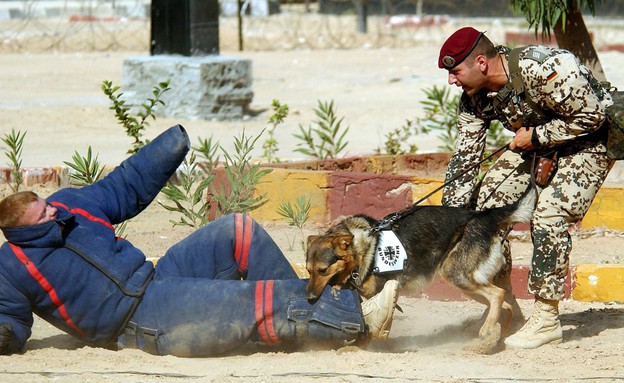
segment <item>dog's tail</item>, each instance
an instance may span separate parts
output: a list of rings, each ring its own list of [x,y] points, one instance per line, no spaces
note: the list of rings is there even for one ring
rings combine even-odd
[[[527,223],[531,221],[533,213],[534,212],[538,196],[538,191],[536,187],[532,185],[530,185],[523,195],[513,204],[499,209],[504,211],[506,216],[502,221],[503,224],[510,225],[517,223]]]
[[[537,187],[530,185],[518,201],[510,205],[489,210],[489,214],[497,217],[496,221],[500,227],[508,227],[516,223],[527,223],[531,221],[537,200]]]

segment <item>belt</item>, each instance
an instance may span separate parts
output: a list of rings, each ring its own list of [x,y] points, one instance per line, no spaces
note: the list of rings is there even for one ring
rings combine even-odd
[[[158,348],[158,342],[159,334],[158,330],[138,326],[136,323],[128,322],[128,323],[121,334],[118,338],[118,343],[121,348],[136,348],[154,355],[160,355]]]

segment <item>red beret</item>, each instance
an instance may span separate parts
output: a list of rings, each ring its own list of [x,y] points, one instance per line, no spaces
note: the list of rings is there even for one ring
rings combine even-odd
[[[471,27],[464,27],[453,33],[444,43],[440,51],[438,63],[439,68],[452,69],[461,63],[472,51],[475,48],[483,33]]]

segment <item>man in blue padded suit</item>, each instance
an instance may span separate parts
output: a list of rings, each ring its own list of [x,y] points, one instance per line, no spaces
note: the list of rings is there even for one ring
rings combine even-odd
[[[178,125],[168,129],[101,180],[87,187],[61,189],[45,200],[30,192],[18,192],[0,201],[0,226],[7,241],[0,249],[0,355],[21,352],[31,334],[33,313],[67,333],[95,346],[137,348],[156,355],[209,356],[228,351],[248,342],[274,344],[299,342],[305,339],[333,340],[340,342],[372,338],[387,339],[397,298],[397,283],[389,283],[379,295],[361,304],[357,292],[350,290],[332,291],[329,286],[317,302],[307,302],[305,290],[306,281],[299,279],[277,246],[264,230],[250,218],[241,214],[228,215],[210,223],[169,249],[154,268],[141,251],[124,239],[116,237],[113,226],[137,215],[154,199],[189,151],[190,143],[184,128]]]

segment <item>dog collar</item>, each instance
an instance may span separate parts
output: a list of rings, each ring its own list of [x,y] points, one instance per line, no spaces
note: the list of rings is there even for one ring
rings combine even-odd
[[[395,272],[404,270],[407,259],[407,254],[400,240],[392,230],[381,230],[379,233],[379,240],[375,252],[373,271],[374,274],[381,274]]]

